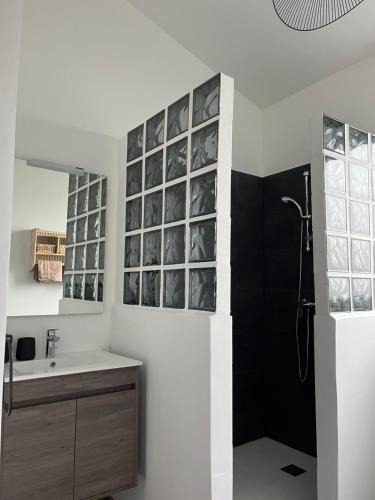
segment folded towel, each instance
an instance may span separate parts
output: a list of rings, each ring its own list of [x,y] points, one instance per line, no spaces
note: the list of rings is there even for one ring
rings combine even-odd
[[[62,282],[62,273],[63,263],[59,261],[52,261],[38,260],[36,268],[36,280],[39,282],[49,283],[52,282]]]

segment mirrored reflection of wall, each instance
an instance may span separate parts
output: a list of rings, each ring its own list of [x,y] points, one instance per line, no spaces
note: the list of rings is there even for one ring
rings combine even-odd
[[[219,144],[220,92],[220,75],[217,75],[148,120],[128,133],[127,148],[123,303],[131,305],[212,311],[216,311],[216,213],[217,171]]]
[[[326,235],[329,305],[330,312],[348,312],[371,311],[374,306],[373,302],[375,231],[375,136],[332,118],[323,116],[323,145],[325,184],[326,224]]]

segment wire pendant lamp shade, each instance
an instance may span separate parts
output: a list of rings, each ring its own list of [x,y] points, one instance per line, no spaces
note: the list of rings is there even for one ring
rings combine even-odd
[[[328,25],[339,19],[348,13],[365,0],[273,0],[273,5],[278,16],[283,23],[294,30],[303,31],[310,31],[318,29]]]

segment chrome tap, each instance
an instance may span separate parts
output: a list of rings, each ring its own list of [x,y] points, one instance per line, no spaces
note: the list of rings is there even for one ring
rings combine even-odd
[[[58,329],[48,329],[47,332],[46,353],[46,358],[54,358],[55,356],[56,342],[57,342],[61,339],[56,334],[57,331],[58,333]]]

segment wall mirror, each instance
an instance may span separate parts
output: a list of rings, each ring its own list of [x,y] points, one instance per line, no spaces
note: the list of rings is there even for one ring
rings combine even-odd
[[[107,178],[78,168],[68,167],[38,160],[24,160],[16,159],[14,174],[8,305],[7,316],[22,316],[99,313],[103,312],[104,276],[106,219]]]

